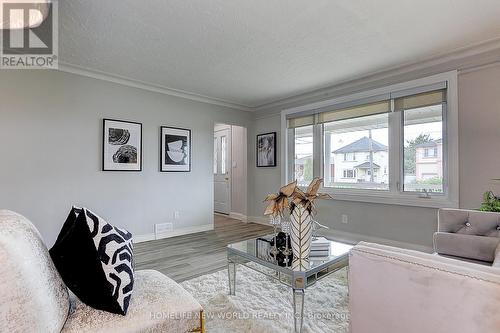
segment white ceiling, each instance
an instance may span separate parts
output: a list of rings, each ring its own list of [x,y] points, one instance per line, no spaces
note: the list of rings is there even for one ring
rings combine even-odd
[[[495,0],[264,0],[68,0],[59,2],[60,62],[168,88],[180,90],[250,107],[257,107],[278,100],[335,84],[368,73],[421,60],[480,42],[500,37],[500,0]]]

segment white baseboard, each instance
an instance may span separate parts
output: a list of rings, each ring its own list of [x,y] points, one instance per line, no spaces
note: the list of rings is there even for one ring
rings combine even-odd
[[[404,242],[374,236],[370,236],[357,233],[346,232],[332,229],[334,230],[321,230],[321,234],[330,239],[354,244],[363,241],[410,249],[428,253],[432,253],[433,251],[432,247],[423,245]],[[153,233],[134,236],[134,243],[138,243],[153,240],[173,237],[188,234],[206,231],[213,230],[213,224],[207,224],[205,225],[183,228],[170,232],[166,232],[156,235]],[[247,216],[237,213],[230,213],[230,217],[244,222],[255,223],[266,225],[270,225],[267,217]]]
[[[230,215],[222,213],[221,213],[214,211],[214,215],[225,217],[227,217]]]
[[[393,240],[380,237],[364,235],[362,234],[348,232],[328,229],[322,229],[320,234],[330,239],[347,243],[355,244],[361,241],[386,245],[414,250],[429,253],[433,253],[433,248],[428,246]]]
[[[433,253],[433,248],[428,246],[423,245],[404,242],[388,239],[380,237],[370,236],[357,233],[346,232],[333,229],[329,229],[325,230],[323,229],[320,233],[331,240],[335,240],[347,243],[355,244],[361,241],[376,243],[397,247],[410,249],[428,253]],[[250,216],[252,217],[248,217],[248,222],[257,223],[259,224],[270,225],[268,218],[264,217]]]
[[[248,222],[248,217],[246,215],[239,213],[234,212],[230,212],[229,215],[230,218],[236,219],[246,223]]]
[[[246,223],[250,223],[269,224],[268,219],[264,217],[255,217],[249,216],[239,213],[234,212],[230,212],[228,215],[219,213],[218,212],[214,212],[215,215],[232,218],[233,219],[239,220]]]
[[[249,218],[248,216],[248,222],[254,223],[267,225],[270,226],[269,222],[269,218],[263,217],[254,216],[250,216]]]
[[[214,228],[213,224],[208,224],[204,225],[196,226],[191,227],[181,228],[180,229],[168,232],[164,232],[156,234],[153,233],[133,236],[134,243],[138,243],[153,240],[168,238],[189,234],[213,230]]]
[[[137,235],[133,235],[133,243],[139,243],[148,241],[157,239],[156,238],[154,233],[150,233],[150,234]]]

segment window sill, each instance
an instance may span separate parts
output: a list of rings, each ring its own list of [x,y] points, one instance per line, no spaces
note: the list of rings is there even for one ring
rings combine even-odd
[[[383,204],[408,206],[432,208],[458,208],[458,202],[449,199],[443,196],[437,196],[429,198],[421,198],[417,196],[419,195],[394,193],[387,190],[343,190],[328,188],[322,188],[320,192],[330,194],[334,200],[359,202],[363,202]]]

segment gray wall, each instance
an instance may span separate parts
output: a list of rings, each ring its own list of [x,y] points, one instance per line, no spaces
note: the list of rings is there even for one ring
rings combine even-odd
[[[231,159],[232,163],[231,170],[231,213],[236,213],[245,216],[247,215],[247,203],[248,197],[247,182],[248,178],[247,171],[248,166],[247,159],[247,128],[240,126],[231,126]]]
[[[460,170],[460,206],[466,208],[476,208],[480,205],[483,192],[491,189],[500,196],[500,181],[495,181],[491,179],[500,178],[500,65],[461,74],[459,78],[459,106]]]
[[[265,205],[261,202],[267,193],[276,192],[280,185],[281,166],[280,151],[280,118],[278,114],[257,118],[249,113],[150,92],[102,81],[59,72],[43,71],[2,71],[0,78],[0,157],[0,208],[8,208],[24,214],[34,222],[51,246],[72,203],[90,207],[113,223],[127,228],[136,235],[153,233],[154,223],[173,222],[176,229],[212,223],[213,193],[212,157],[213,145],[213,127],[215,122],[244,126],[248,129],[248,185],[247,208],[249,216],[261,217]],[[500,178],[500,154],[496,151],[500,140],[500,65],[459,73],[460,202],[462,208],[475,208],[479,206],[483,192],[491,188],[500,194],[500,182],[493,182],[491,178]],[[435,209],[340,201],[319,202],[319,219],[336,230],[429,246],[437,223]],[[105,117],[143,122],[144,165],[142,172],[101,172],[101,121]],[[193,132],[193,168],[191,173],[158,173],[158,133],[160,124],[191,128]],[[255,134],[278,131],[278,166],[274,168],[255,168]],[[340,223],[342,213],[349,216],[349,224]],[[180,213],[180,219],[173,221],[173,213],[177,209]]]
[[[265,204],[262,202],[267,194],[277,192],[281,185],[281,153],[280,120],[280,115],[271,115],[273,116],[256,119],[249,144],[249,174],[250,176],[249,181],[250,199],[248,204],[250,216],[257,217],[261,216],[264,210]],[[256,167],[256,135],[271,132],[277,132],[277,167]]]
[[[491,181],[492,178],[500,178],[500,155],[497,150],[500,142],[500,65],[459,73],[459,116],[460,172],[460,206],[464,208],[477,208],[480,204],[483,192],[491,189],[500,194],[500,182]],[[436,209],[332,200],[318,203],[318,220],[328,225],[334,230],[365,235],[371,237],[383,238],[426,246],[432,246],[432,235],[437,227]],[[266,194],[276,192],[280,185],[281,166],[271,169],[262,169],[253,167],[252,173],[254,178],[253,197],[250,215],[261,216],[265,205],[261,203]],[[258,119],[254,129],[255,133],[280,130],[280,116],[276,116]],[[348,214],[349,224],[341,224],[341,214]]]
[[[61,72],[42,70],[20,71],[3,71],[0,75],[0,157],[0,208],[7,208],[25,214],[39,229],[49,246],[53,243],[72,204],[89,207],[112,223],[125,227],[135,235],[151,234],[155,223],[174,222],[174,229],[213,224],[213,130],[215,121],[246,126],[251,126],[253,114],[124,86],[112,83]],[[102,118],[112,118],[143,122],[143,172],[101,172]],[[168,125],[192,129],[192,173],[159,173],[159,125]],[[173,211],[181,212],[178,220],[173,220]]]

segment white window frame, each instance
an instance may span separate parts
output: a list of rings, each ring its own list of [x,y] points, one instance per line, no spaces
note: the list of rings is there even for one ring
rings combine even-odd
[[[364,99],[384,94],[436,84],[442,82],[447,82],[447,96],[446,109],[443,115],[443,184],[444,194],[433,194],[427,195],[416,192],[403,192],[403,163],[400,162],[403,157],[403,140],[402,125],[403,119],[402,112],[393,112],[389,114],[389,190],[350,189],[323,187],[321,191],[330,194],[337,200],[403,205],[435,208],[459,206],[459,180],[458,105],[457,71],[450,71],[444,73],[344,96],[283,110],[281,114],[281,127],[282,143],[281,156],[282,164],[281,181],[283,185],[289,182],[293,177],[293,160],[288,158],[293,155],[293,136],[287,128],[287,117],[296,113],[300,113]],[[324,163],[322,125],[314,125],[313,176],[323,177],[323,169]]]

